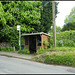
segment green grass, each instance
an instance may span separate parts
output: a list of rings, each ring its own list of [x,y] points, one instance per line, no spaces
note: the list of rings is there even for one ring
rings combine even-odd
[[[52,51],[74,51],[75,49],[75,47],[58,47],[54,48],[42,49],[42,48],[36,52],[37,55],[47,52],[51,50]]]
[[[21,54],[30,54],[30,51],[25,49],[26,50],[19,50],[18,53]]]
[[[51,50],[51,48],[45,49],[40,48],[42,49],[38,50],[37,50],[36,54],[38,55],[49,51]]]
[[[53,50],[62,51],[66,51],[75,50],[75,47],[55,47],[57,48],[53,48]]]
[[[44,62],[46,63],[53,64],[58,64],[63,65],[74,66],[75,68],[75,53],[73,52],[67,52],[65,53],[56,54],[58,53],[49,54],[51,55],[47,56],[46,54]]]
[[[73,52],[64,52],[60,53],[51,53],[50,55],[44,54],[46,55],[42,55],[38,57],[34,57],[36,58],[32,59],[38,62],[41,62],[49,64],[52,64],[63,65],[75,67],[75,53]]]
[[[58,47],[54,48],[51,48],[47,50],[40,50],[37,54],[42,54],[42,55],[41,55],[38,57],[33,58],[32,60],[45,63],[52,64],[63,65],[75,67],[75,47]],[[51,54],[47,53],[49,54],[46,53],[44,54],[41,53],[43,53],[49,51],[50,53]],[[50,51],[50,50],[51,50],[52,51]]]

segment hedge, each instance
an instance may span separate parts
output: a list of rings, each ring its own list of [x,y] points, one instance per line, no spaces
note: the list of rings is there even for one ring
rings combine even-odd
[[[63,31],[65,32],[56,33],[56,43],[57,47],[63,47],[61,46],[71,47],[75,47],[75,31],[73,30],[69,30],[71,31]],[[50,40],[50,45],[53,46],[53,34],[51,32],[50,36],[51,34],[51,40],[50,38],[51,42]]]
[[[7,51],[8,52],[13,51],[13,47],[2,47],[1,46],[0,51]]]

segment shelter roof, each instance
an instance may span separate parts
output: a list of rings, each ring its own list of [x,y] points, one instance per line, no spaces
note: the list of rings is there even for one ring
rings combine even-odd
[[[45,34],[43,35],[52,36],[48,34],[43,32],[39,32],[41,33],[32,33],[26,34],[22,34],[22,36],[26,36],[35,35],[40,35]]]

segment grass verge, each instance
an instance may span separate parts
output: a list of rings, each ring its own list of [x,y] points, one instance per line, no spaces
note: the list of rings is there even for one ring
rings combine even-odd
[[[61,52],[63,53],[58,54],[60,53],[52,53],[49,55],[45,55],[47,54],[43,55],[39,56],[40,57],[35,57],[33,60],[40,62],[47,63],[48,64],[52,64],[63,65],[75,67],[75,53],[73,52]]]
[[[47,63],[47,64],[55,64],[56,65],[57,64],[57,65],[66,65],[66,66],[72,66],[72,67],[75,67],[75,47],[56,47],[56,48],[49,49],[45,51],[45,50],[41,52],[39,51],[39,53],[38,53],[39,55],[32,59],[33,61],[42,62],[42,63]],[[44,54],[42,54],[43,52]],[[47,51],[47,52],[46,51]],[[49,52],[48,52],[49,51]],[[46,53],[45,53],[46,52]],[[41,54],[41,55],[40,54]]]
[[[42,49],[38,50],[37,49],[36,55],[37,55],[47,52],[51,50],[51,48],[45,49],[40,48]]]

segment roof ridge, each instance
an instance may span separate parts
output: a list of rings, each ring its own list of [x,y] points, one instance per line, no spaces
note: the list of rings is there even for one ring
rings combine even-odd
[[[48,34],[43,32],[39,32],[41,33],[32,33],[26,34],[22,34],[22,36],[29,35],[35,35],[44,34],[48,36],[52,36]]]

